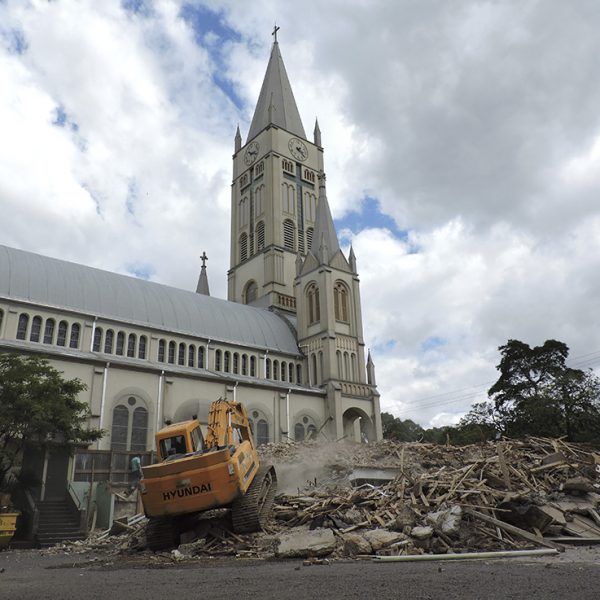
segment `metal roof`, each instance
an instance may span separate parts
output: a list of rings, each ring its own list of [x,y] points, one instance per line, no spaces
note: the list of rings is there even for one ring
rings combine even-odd
[[[247,141],[251,140],[269,125],[273,124],[293,134],[306,139],[306,135],[303,126],[279,48],[278,42],[274,42],[269,61],[248,135]]]
[[[223,300],[127,276],[117,274],[0,245],[0,297],[79,312],[92,316],[137,324],[198,337],[295,354],[299,353],[296,339],[288,324],[276,314],[270,311]]]

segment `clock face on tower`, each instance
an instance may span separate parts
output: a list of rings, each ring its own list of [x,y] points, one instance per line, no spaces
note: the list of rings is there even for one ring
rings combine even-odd
[[[246,151],[244,156],[244,160],[245,164],[249,166],[255,161],[258,156],[259,148],[259,144],[255,141],[250,143]]]
[[[288,144],[289,149],[293,157],[300,161],[305,161],[308,157],[308,149],[303,141],[297,138],[291,138]]]

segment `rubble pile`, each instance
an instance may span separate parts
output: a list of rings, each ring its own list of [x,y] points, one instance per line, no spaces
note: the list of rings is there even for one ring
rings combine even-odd
[[[555,439],[531,438],[525,441],[504,440],[496,443],[459,447],[417,443],[400,443],[387,440],[371,444],[338,443],[320,444],[316,442],[269,444],[260,448],[262,464],[274,463],[281,483],[268,527],[261,533],[242,535],[234,534],[226,509],[200,515],[193,530],[183,534],[179,548],[162,554],[164,560],[177,561],[189,558],[223,556],[270,558],[307,557],[311,564],[323,564],[323,557],[397,556],[553,548],[561,550],[566,543],[600,544],[599,485],[600,455],[589,448]],[[98,550],[115,553],[138,553],[145,550],[144,519],[141,515],[114,524],[111,531],[71,545],[71,551]],[[354,470],[367,468],[395,470],[395,478],[384,482],[351,482]]]
[[[463,447],[443,446],[419,443],[400,444],[389,441],[356,447],[355,455],[363,465],[397,467],[398,475],[393,481],[377,486],[366,484],[355,489],[339,485],[318,487],[301,493],[279,496],[274,507],[274,517],[288,527],[330,528],[339,538],[338,552],[348,555],[369,554],[436,553],[520,549],[535,547],[559,548],[561,543],[600,543],[600,517],[597,512],[600,488],[596,482],[600,461],[600,456],[586,448],[559,440],[531,438],[526,441],[508,441]],[[286,459],[293,454],[293,447],[267,449],[267,454],[275,460],[283,453]],[[346,459],[347,447],[339,450],[343,463]],[[331,470],[340,473],[340,463],[333,463]]]

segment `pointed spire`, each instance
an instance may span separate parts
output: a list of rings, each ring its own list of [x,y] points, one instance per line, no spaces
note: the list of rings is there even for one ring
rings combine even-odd
[[[351,244],[349,255],[349,265],[351,269],[352,273],[356,274],[357,272],[356,257],[354,253],[352,245]]]
[[[201,271],[196,289],[196,293],[203,295],[210,296],[209,286],[208,281],[206,269],[206,261],[208,258],[204,251],[201,257],[202,262]]]
[[[235,152],[236,153],[241,149],[242,141],[239,125],[240,124],[238,124],[234,142]]]
[[[325,251],[325,255],[318,256],[324,264],[328,264],[332,257],[340,249],[339,244],[326,195],[325,179],[326,181],[325,172],[319,173],[319,196],[314,230],[310,249],[315,256],[317,256],[317,243],[319,252]]]
[[[273,44],[269,61],[250,128],[247,141],[253,138],[269,125],[273,124],[306,140],[306,136],[281,55],[276,38]]]
[[[315,125],[313,134],[314,136],[314,144],[320,147],[322,146],[321,135],[321,133],[318,122],[318,120],[316,117],[315,121]]]
[[[368,353],[367,366],[367,383],[370,385],[375,386],[376,384],[375,370],[375,366],[372,360],[370,351],[370,349]]]

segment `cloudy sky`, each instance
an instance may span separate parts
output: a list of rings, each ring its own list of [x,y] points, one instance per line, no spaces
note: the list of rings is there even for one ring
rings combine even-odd
[[[0,244],[195,290],[202,250],[207,252],[212,295],[226,297],[231,171],[234,132],[238,122],[245,139],[269,55],[274,21],[278,23],[281,50],[306,130],[311,132],[317,115],[323,135],[329,199],[344,248],[354,245],[361,277],[365,334],[375,362],[383,409],[427,426],[456,422],[495,380],[499,346],[512,337],[536,345],[551,337],[570,345],[573,367],[600,366],[600,3],[596,0],[327,0],[307,0],[301,4],[281,1],[77,0],[0,0]]]

